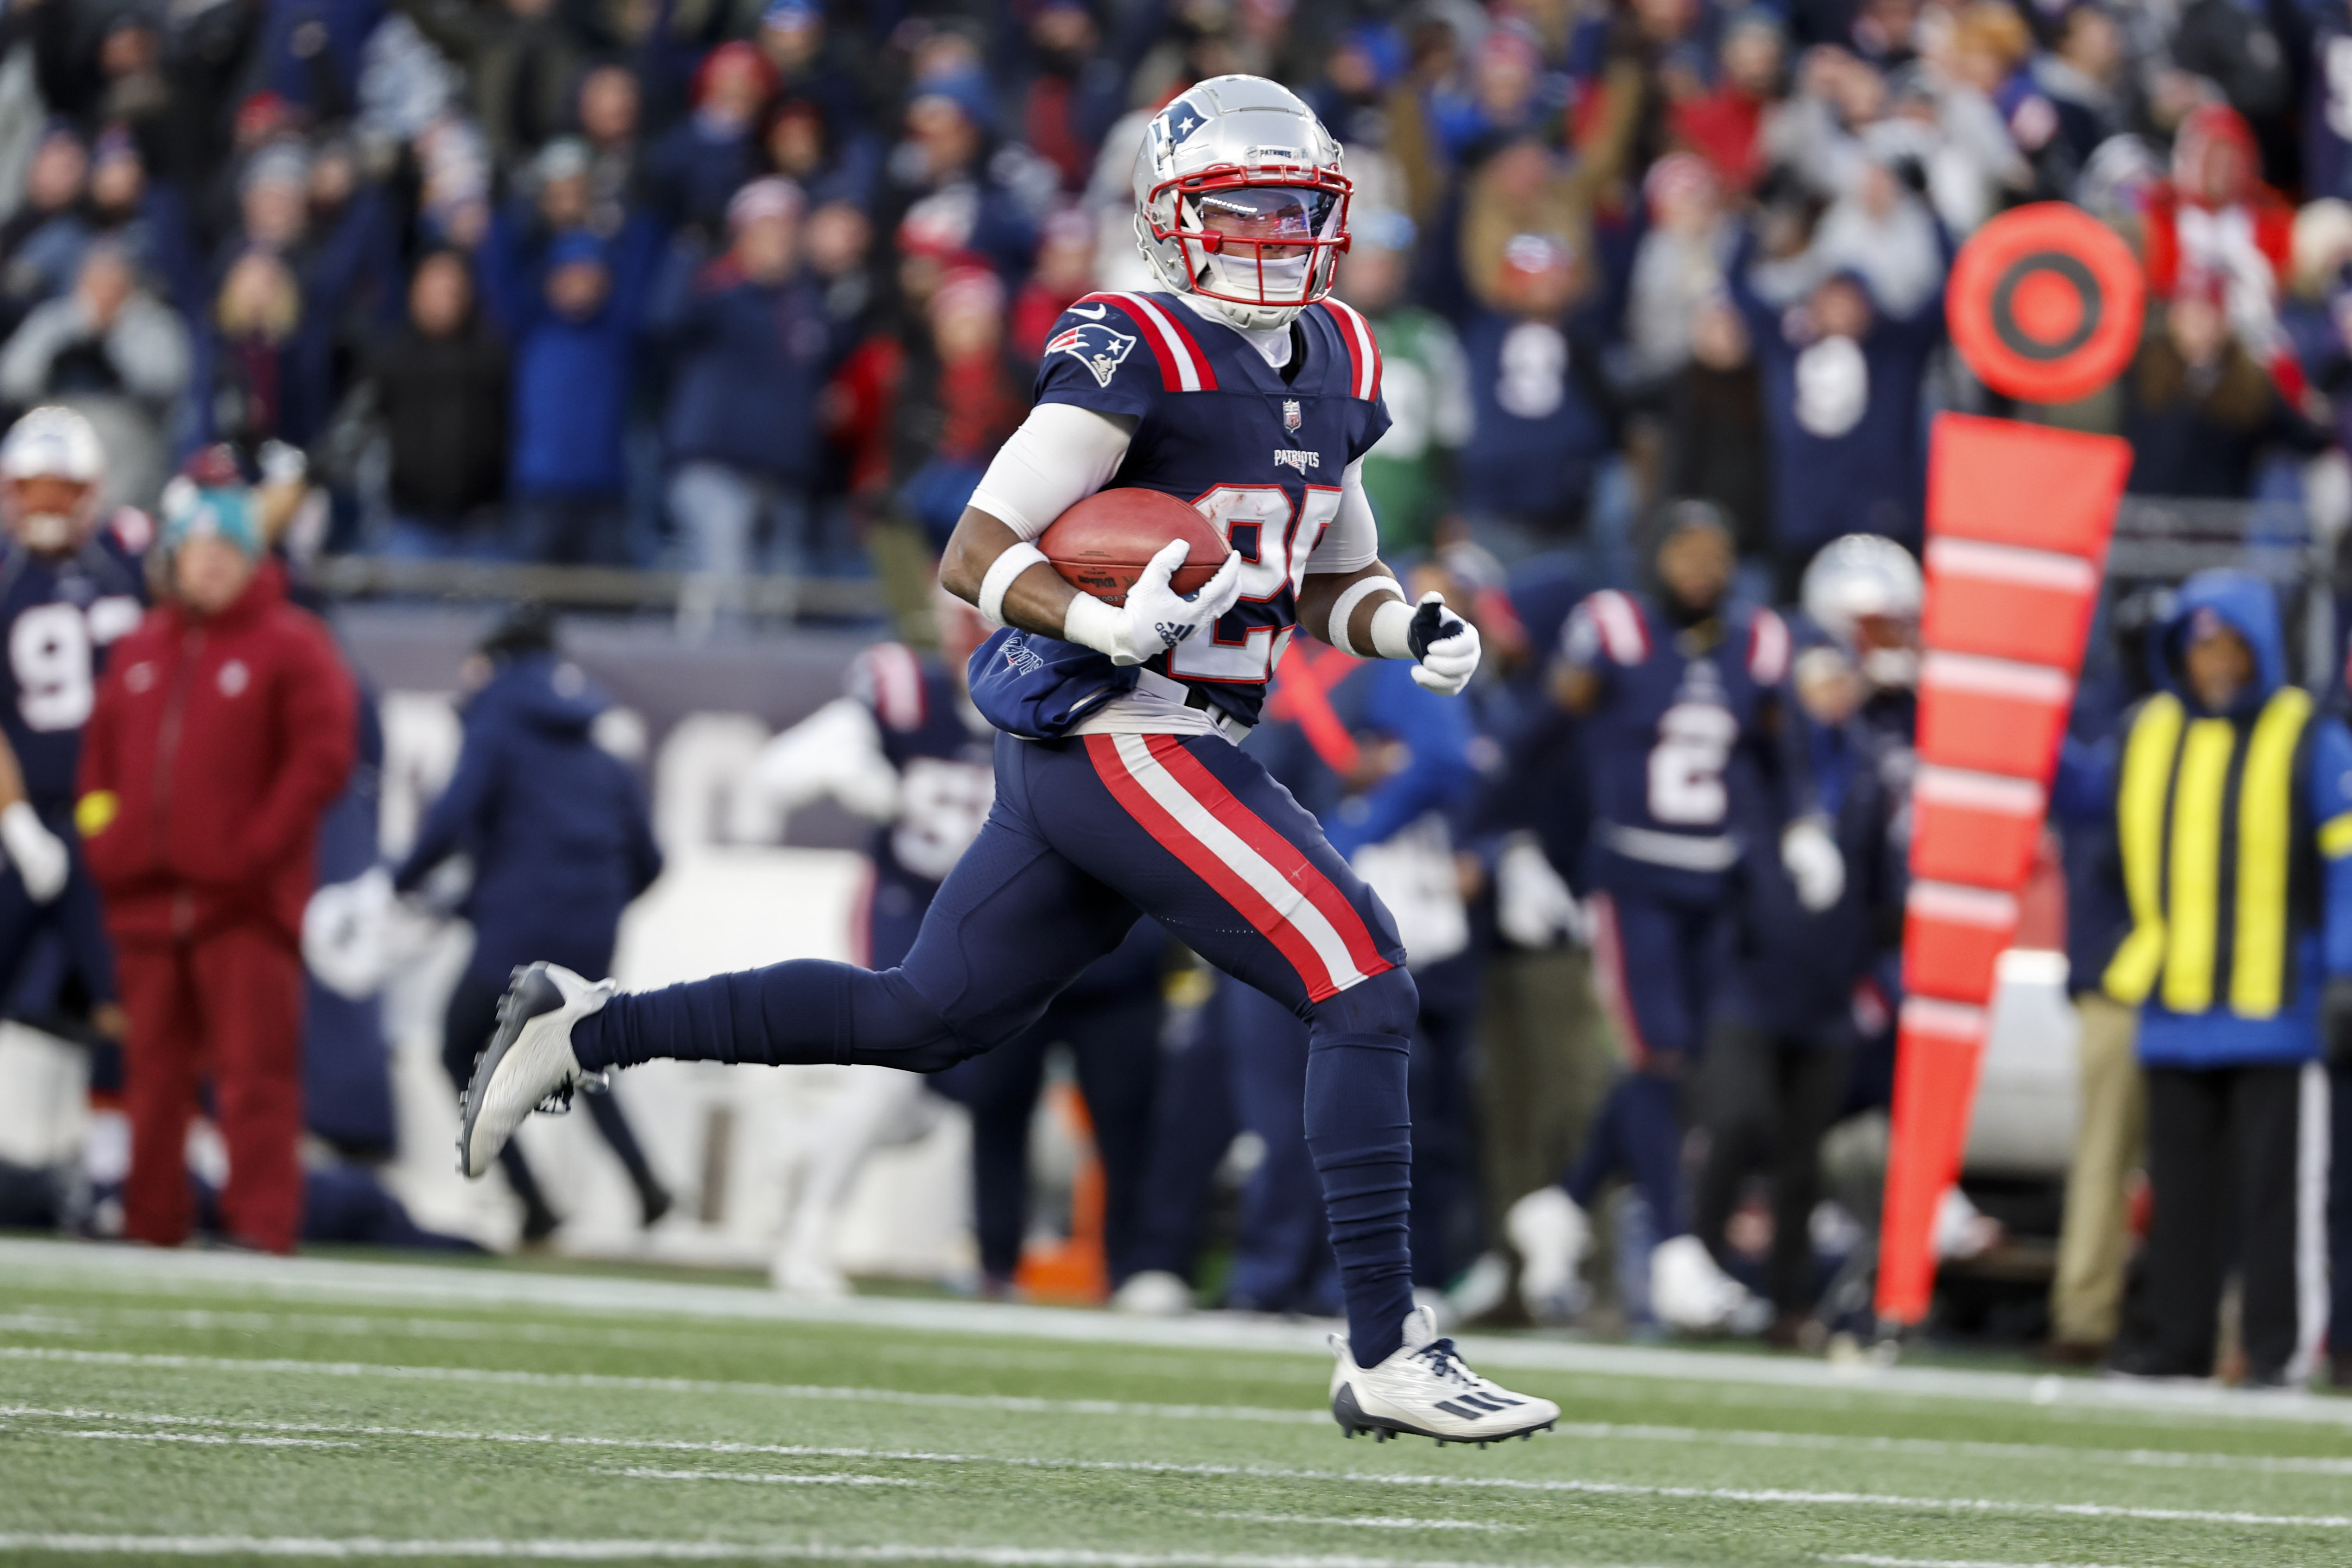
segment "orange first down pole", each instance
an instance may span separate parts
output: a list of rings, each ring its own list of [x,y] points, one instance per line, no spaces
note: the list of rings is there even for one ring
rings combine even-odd
[[[2132,461],[2125,442],[2007,421],[1946,414],[1937,417],[1931,436],[1916,792],[1935,807],[1916,813],[1891,1146],[1883,1212],[1876,1308],[1881,1320],[1909,1326],[1925,1318],[1934,1285],[1933,1223],[1941,1196],[1959,1176],[2000,953],[2010,939],[2029,859],[2014,849],[2038,833],[2099,589],[2116,508]]]

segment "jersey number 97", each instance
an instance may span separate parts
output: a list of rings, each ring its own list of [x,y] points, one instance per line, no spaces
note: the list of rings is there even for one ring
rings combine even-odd
[[[136,625],[141,613],[137,601],[120,595],[99,599],[86,610],[71,604],[58,602],[33,606],[16,616],[8,632],[9,668],[16,686],[19,714],[30,731],[50,732],[76,729],[87,721],[94,703],[95,649],[123,635]]]

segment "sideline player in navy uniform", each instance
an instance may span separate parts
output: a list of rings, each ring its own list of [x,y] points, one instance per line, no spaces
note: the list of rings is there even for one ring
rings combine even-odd
[[[990,631],[968,605],[940,593],[933,603],[944,658],[933,659],[899,642],[878,643],[864,650],[850,669],[846,692],[769,742],[754,768],[755,780],[771,801],[790,812],[827,797],[873,825],[869,879],[853,919],[852,947],[862,968],[895,969],[910,948],[939,887],[979,832],[992,803],[992,727],[971,707],[963,682],[964,660]],[[856,1077],[827,1109],[822,1137],[802,1174],[770,1272],[772,1283],[788,1293],[819,1297],[846,1296],[850,1288],[832,1261],[835,1224],[866,1154],[906,1131],[928,1125],[941,1102],[924,1094],[929,1079],[884,1072]]]
[[[1584,600],[1565,626],[1558,697],[1582,721],[1594,816],[1590,849],[1596,984],[1628,1048],[1631,1068],[1605,1098],[1576,1162],[1561,1181],[1519,1199],[1506,1226],[1522,1258],[1521,1291],[1538,1318],[1562,1316],[1576,1300],[1575,1268],[1591,1239],[1587,1215],[1606,1179],[1622,1170],[1633,1175],[1650,1209],[1654,1236],[1649,1276],[1651,1310],[1672,1327],[1721,1329],[1749,1299],[1688,1231],[1681,1183],[1682,1085],[1703,1041],[1723,906],[1746,832],[1758,830],[1759,782],[1788,770],[1778,795],[1804,796],[1796,726],[1780,719],[1791,643],[1775,613],[1730,599],[1737,554],[1720,511],[1706,501],[1680,501],[1666,511],[1656,549],[1654,597],[1607,589]],[[1781,834],[1781,857],[1808,910],[1835,903],[1843,884],[1843,860],[1820,822],[1801,815]]]
[[[1458,694],[1476,668],[1477,634],[1433,595],[1416,609],[1381,563],[1358,465],[1387,427],[1374,336],[1358,312],[1327,297],[1346,232],[1349,191],[1337,142],[1297,97],[1271,81],[1232,75],[1196,84],[1152,120],[1135,167],[1138,240],[1164,289],[1089,296],[1066,311],[1047,345],[1032,416],[993,460],[946,549],[941,581],[1004,627],[973,658],[972,696],[995,726],[996,800],[987,825],[945,883],[903,965],[883,973],[806,960],[634,995],[540,966],[517,978],[504,1024],[468,1089],[460,1165],[480,1173],[531,1109],[614,1068],[657,1058],[763,1062],[869,1062],[933,1072],[1013,1038],[1147,912],[1213,964],[1284,1002],[1311,1030],[1305,1120],[1347,1298],[1349,1335],[1334,1337],[1333,1414],[1344,1429],[1481,1442],[1529,1433],[1557,1420],[1556,1405],[1504,1390],[1471,1373],[1411,1295],[1407,1063],[1417,998],[1391,917],[1293,799],[1233,744],[1255,721],[1276,665],[1296,627],[1363,656],[1411,659],[1424,687]],[[1076,591],[1032,542],[1071,503],[1112,484],[1153,488],[1197,505],[1231,547],[1214,576],[1191,598],[1169,586],[1185,545],[1163,549],[1118,606]]]
[[[126,507],[100,523],[103,448],[86,417],[68,408],[44,405],[23,416],[0,443],[0,512],[7,535],[0,552],[0,620],[6,627],[0,668],[0,841],[13,874],[0,878],[0,996],[12,993],[27,953],[45,929],[56,929],[92,1004],[92,1021],[103,1035],[121,1032],[114,971],[98,894],[82,861],[72,810],[80,741],[110,644],[137,626],[144,612],[144,580],[139,558],[152,531],[146,514]]]

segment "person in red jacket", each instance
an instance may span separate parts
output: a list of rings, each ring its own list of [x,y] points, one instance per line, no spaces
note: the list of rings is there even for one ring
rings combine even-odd
[[[176,483],[165,497],[165,579],[171,596],[115,646],[85,733],[75,815],[117,952],[126,1016],[126,1097],[133,1145],[124,1198],[126,1235],[155,1246],[179,1245],[192,1222],[183,1150],[201,1078],[208,1078],[231,1168],[220,1207],[231,1240],[274,1253],[293,1249],[301,1209],[299,1040],[303,973],[298,942],[320,819],[353,766],[356,733],[354,685],[323,625],[287,602],[283,570],[268,556],[252,501],[243,489]]]

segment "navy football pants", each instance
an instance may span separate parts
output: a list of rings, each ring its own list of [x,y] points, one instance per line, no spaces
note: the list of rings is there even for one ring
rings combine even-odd
[[[1621,1172],[1633,1177],[1650,1210],[1654,1235],[1664,1241],[1688,1230],[1680,1165],[1683,1131],[1681,1078],[1702,1041],[1717,919],[1715,910],[1626,894],[1601,893],[1593,896],[1596,984],[1626,1047],[1632,1070],[1611,1088],[1562,1185],[1579,1205],[1590,1210],[1609,1177]]]
[[[54,930],[63,942],[66,956],[92,1004],[113,1003],[118,997],[113,950],[105,930],[100,895],[85,862],[70,805],[53,806],[39,813],[45,826],[68,848],[71,870],[65,888],[47,905],[35,902],[12,866],[0,875],[0,994],[14,1000],[17,981],[36,943],[45,931]]]
[[[903,965],[879,973],[848,964],[803,960],[616,998],[573,1030],[574,1052],[590,1070],[665,1058],[732,1062],[876,1064],[932,1073],[1007,1042],[1037,1022],[1056,994],[1147,912],[1211,963],[1280,1002],[1310,1026],[1304,1120],[1346,1292],[1353,1348],[1365,1365],[1393,1352],[1410,1301],[1408,1059],[1417,1000],[1390,916],[1323,837],[1318,822],[1254,760],[1216,736],[1098,736],[1031,743],[1000,735],[995,748],[996,801],[984,827],[941,888]]]

